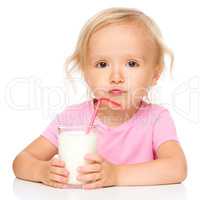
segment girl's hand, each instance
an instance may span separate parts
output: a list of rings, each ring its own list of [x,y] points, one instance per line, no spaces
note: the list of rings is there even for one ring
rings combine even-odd
[[[65,167],[65,163],[61,160],[55,158],[47,162],[46,163],[43,171],[43,175],[42,182],[43,183],[50,186],[57,188],[66,188],[67,186],[69,172],[67,171]]]
[[[88,164],[85,165],[78,168],[79,175],[78,175],[77,179],[82,182],[83,186],[81,186],[85,189],[90,189],[99,188],[107,186],[111,186],[116,185],[116,166],[110,163],[103,159],[100,155],[96,154],[87,154],[84,159],[88,161]]]

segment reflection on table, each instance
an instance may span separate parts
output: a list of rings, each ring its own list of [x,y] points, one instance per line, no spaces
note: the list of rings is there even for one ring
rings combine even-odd
[[[97,189],[86,190],[79,188],[72,188],[60,189],[54,188],[38,183],[31,182],[25,181],[15,178],[13,182],[13,190],[14,194],[18,199],[23,200],[43,200],[47,199],[52,200],[61,200],[65,199],[74,200],[89,200],[94,199],[100,200],[104,199],[109,200],[107,199],[114,200],[127,199],[132,198],[140,200],[148,200],[152,199],[161,200],[186,200],[186,193],[185,186],[182,184],[163,185],[155,186],[141,186],[109,187]]]

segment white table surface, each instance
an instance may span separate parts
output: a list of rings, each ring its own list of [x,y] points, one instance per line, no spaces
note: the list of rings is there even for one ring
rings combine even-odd
[[[95,199],[99,200],[103,199],[118,200],[134,198],[134,199],[145,200],[153,199],[158,200],[173,200],[171,199],[180,200],[186,200],[186,189],[184,184],[165,185],[161,186],[154,186],[120,187],[113,187],[103,188],[91,190],[86,190],[79,188],[75,188],[59,189],[53,188],[37,183],[29,182],[18,179],[14,179],[13,184],[13,195],[16,199],[25,200],[40,200],[44,199],[55,200],[68,200],[66,199],[73,200],[71,199],[78,200],[82,199],[87,200]]]

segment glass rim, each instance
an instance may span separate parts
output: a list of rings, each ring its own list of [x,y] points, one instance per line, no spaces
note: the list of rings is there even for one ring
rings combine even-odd
[[[71,131],[69,132],[74,131],[82,131],[86,132],[86,131],[88,127],[87,123],[86,125],[72,126],[58,126],[58,133],[60,133],[64,131]],[[95,129],[96,128],[95,124],[91,129]]]

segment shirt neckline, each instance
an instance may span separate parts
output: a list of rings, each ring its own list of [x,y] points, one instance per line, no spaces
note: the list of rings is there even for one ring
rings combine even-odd
[[[94,122],[94,126],[98,126],[102,127],[102,128],[112,132],[117,132],[122,130],[127,127],[128,124],[132,124],[132,123],[135,119],[136,118],[140,115],[143,110],[143,108],[148,104],[144,101],[142,99],[139,107],[137,111],[137,112],[134,113],[132,117],[121,124],[115,127],[110,127],[102,122],[98,116],[97,115]],[[91,110],[91,116],[94,111],[94,103],[95,99],[91,99],[89,102],[90,112]]]

